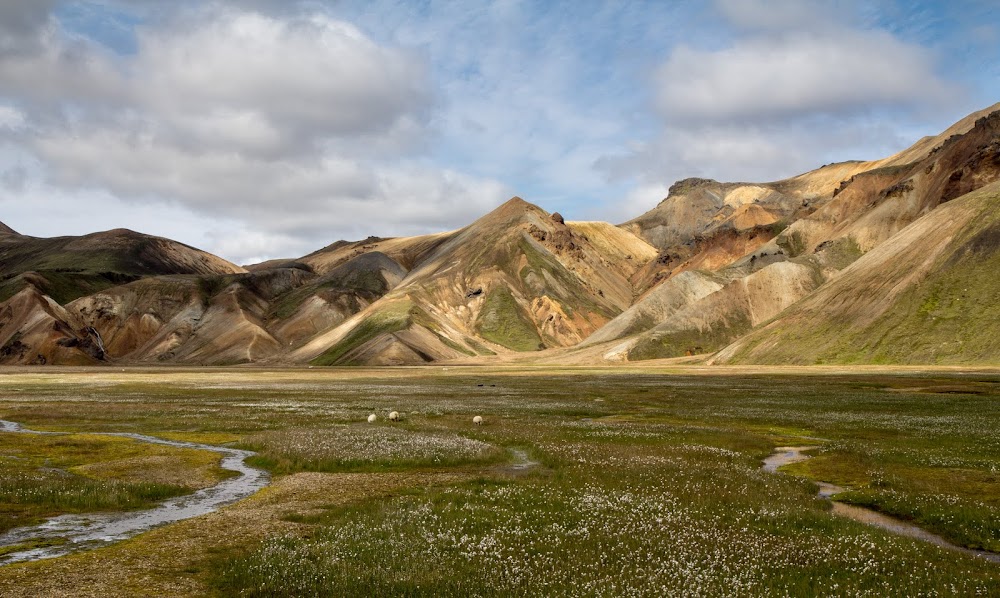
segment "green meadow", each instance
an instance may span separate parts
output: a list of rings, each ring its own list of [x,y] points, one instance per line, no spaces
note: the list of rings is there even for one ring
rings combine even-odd
[[[0,434],[0,532],[57,514],[135,509],[210,485],[223,476],[214,453],[138,443],[101,432],[128,432],[256,450],[248,462],[273,473],[272,484],[254,496],[205,516],[169,525],[110,546],[55,559],[0,567],[0,595],[45,595],[69,588],[106,596],[143,594],[242,596],[600,596],[995,595],[1000,592],[1000,564],[901,536],[832,514],[830,502],[817,496],[816,480],[848,488],[836,499],[911,521],[959,546],[1000,552],[1000,373],[986,370],[642,368],[423,368],[388,369],[50,370],[4,370],[0,376],[0,418],[61,435]],[[760,464],[777,446],[815,446],[812,459],[767,474]],[[396,424],[386,417],[394,409],[402,415]]]

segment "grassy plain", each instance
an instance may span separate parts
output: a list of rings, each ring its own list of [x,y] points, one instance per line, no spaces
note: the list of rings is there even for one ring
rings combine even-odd
[[[381,369],[63,370],[0,370],[0,417],[37,429],[72,432],[73,436],[0,436],[0,458],[23,469],[62,468],[87,483],[109,477],[124,485],[149,484],[150,469],[122,464],[148,458],[149,445],[53,449],[54,439],[101,445],[100,432],[134,432],[208,443],[229,443],[259,451],[253,462],[274,472],[274,484],[255,496],[210,515],[164,527],[115,545],[54,560],[0,567],[0,595],[366,595],[862,595],[994,595],[1000,592],[1000,566],[833,516],[809,478],[851,487],[842,499],[912,520],[960,545],[1000,551],[1000,372],[871,368],[426,368]],[[63,509],[127,508],[126,504],[70,506],[28,501],[20,511],[0,492],[3,521],[8,526]],[[785,468],[789,475],[761,472],[760,461],[779,445],[817,445],[814,459]],[[174,481],[206,470],[205,461],[174,459]],[[402,423],[389,425],[385,416],[391,410],[402,412]],[[538,464],[528,469],[513,466],[526,458]],[[476,413],[486,418],[483,427],[470,422]],[[364,423],[369,412],[380,416],[375,424]]]

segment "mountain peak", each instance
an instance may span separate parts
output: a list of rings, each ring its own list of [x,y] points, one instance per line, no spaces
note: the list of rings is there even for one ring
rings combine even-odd
[[[505,202],[496,209],[509,209],[513,208],[522,209],[530,207],[536,207],[526,201],[522,198],[518,196],[513,196]]]
[[[518,221],[524,218],[533,212],[543,216],[548,214],[539,207],[526,201],[518,196],[514,196],[475,222],[478,224],[490,227],[504,227],[514,221]]]
[[[0,234],[7,234],[18,235],[20,234],[6,225],[0,221]]]
[[[698,188],[713,185],[719,185],[720,183],[713,179],[693,177],[677,181],[670,186],[668,190],[668,197],[687,193]]]

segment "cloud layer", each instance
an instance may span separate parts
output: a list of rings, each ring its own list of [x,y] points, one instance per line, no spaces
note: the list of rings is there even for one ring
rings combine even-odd
[[[752,119],[793,119],[803,115],[852,113],[888,105],[908,104],[916,97],[925,102],[944,102],[954,96],[936,74],[933,57],[922,48],[906,45],[884,32],[860,32],[844,30],[821,33],[799,32],[751,37],[735,45],[719,50],[698,50],[685,46],[677,47],[657,73],[657,109],[670,120],[725,121]]]
[[[711,45],[676,44],[652,74],[652,108],[661,121],[659,135],[636,141],[631,151],[604,156],[597,165],[614,178],[632,178],[649,183],[703,175],[724,180],[770,180],[791,176],[836,160],[883,157],[917,140],[906,136],[908,126],[928,114],[944,112],[962,100],[963,89],[940,75],[936,55],[925,47],[908,42],[884,30],[865,26],[851,5],[793,0],[719,0],[714,8],[733,33],[724,43]]]
[[[413,156],[413,148],[425,142],[433,95],[425,61],[413,52],[377,44],[353,25],[321,14],[272,16],[214,5],[211,9],[179,14],[164,26],[137,30],[137,53],[119,57],[89,40],[69,36],[50,21],[38,24],[33,51],[0,57],[0,80],[4,81],[7,105],[0,107],[0,127],[36,160],[48,184],[60,189],[96,189],[132,202],[169,201],[206,216],[241,221],[260,228],[256,250],[250,253],[245,243],[224,245],[241,248],[234,258],[313,250],[322,233],[402,234],[423,231],[425,226],[465,222],[500,202],[507,191],[501,184],[426,164]],[[305,237],[312,246],[294,241]]]
[[[1000,39],[989,25],[990,4],[974,2],[960,10],[930,3],[912,10],[891,0],[872,4],[845,0],[717,0],[711,3],[594,0],[582,8],[578,2],[347,0],[209,0],[40,0],[0,4],[0,219],[28,234],[73,234],[123,226],[173,237],[239,261],[301,255],[340,238],[424,233],[463,226],[515,193],[571,218],[629,219],[656,204],[671,181],[693,175],[754,181],[789,176],[837,159],[881,157],[997,99],[996,66]],[[970,25],[949,31],[948,20]]]

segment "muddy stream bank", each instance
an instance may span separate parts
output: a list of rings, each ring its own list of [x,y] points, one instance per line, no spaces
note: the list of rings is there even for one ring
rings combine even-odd
[[[899,535],[916,539],[948,549],[985,559],[1000,564],[1000,553],[996,553],[971,549],[954,544],[943,538],[906,521],[866,508],[839,502],[833,499],[834,495],[847,491],[845,488],[825,482],[816,482],[819,488],[818,495],[831,501],[834,514],[883,529]],[[766,472],[777,473],[782,466],[805,461],[812,457],[804,451],[820,448],[816,446],[795,446],[793,447],[777,447],[774,453],[765,459],[762,467]]]
[[[146,443],[210,451],[224,455],[220,464],[223,469],[240,474],[190,494],[169,499],[152,508],[137,511],[70,514],[54,517],[40,524],[13,529],[0,535],[0,548],[26,545],[25,550],[17,550],[0,556],[0,565],[51,558],[105,545],[126,539],[158,526],[203,515],[250,496],[268,484],[270,480],[268,472],[248,466],[244,460],[255,453],[249,451],[190,442],[171,441],[146,435],[127,433],[101,433],[101,435],[123,437]],[[0,420],[0,432],[32,434],[54,434],[29,430],[14,422]]]

